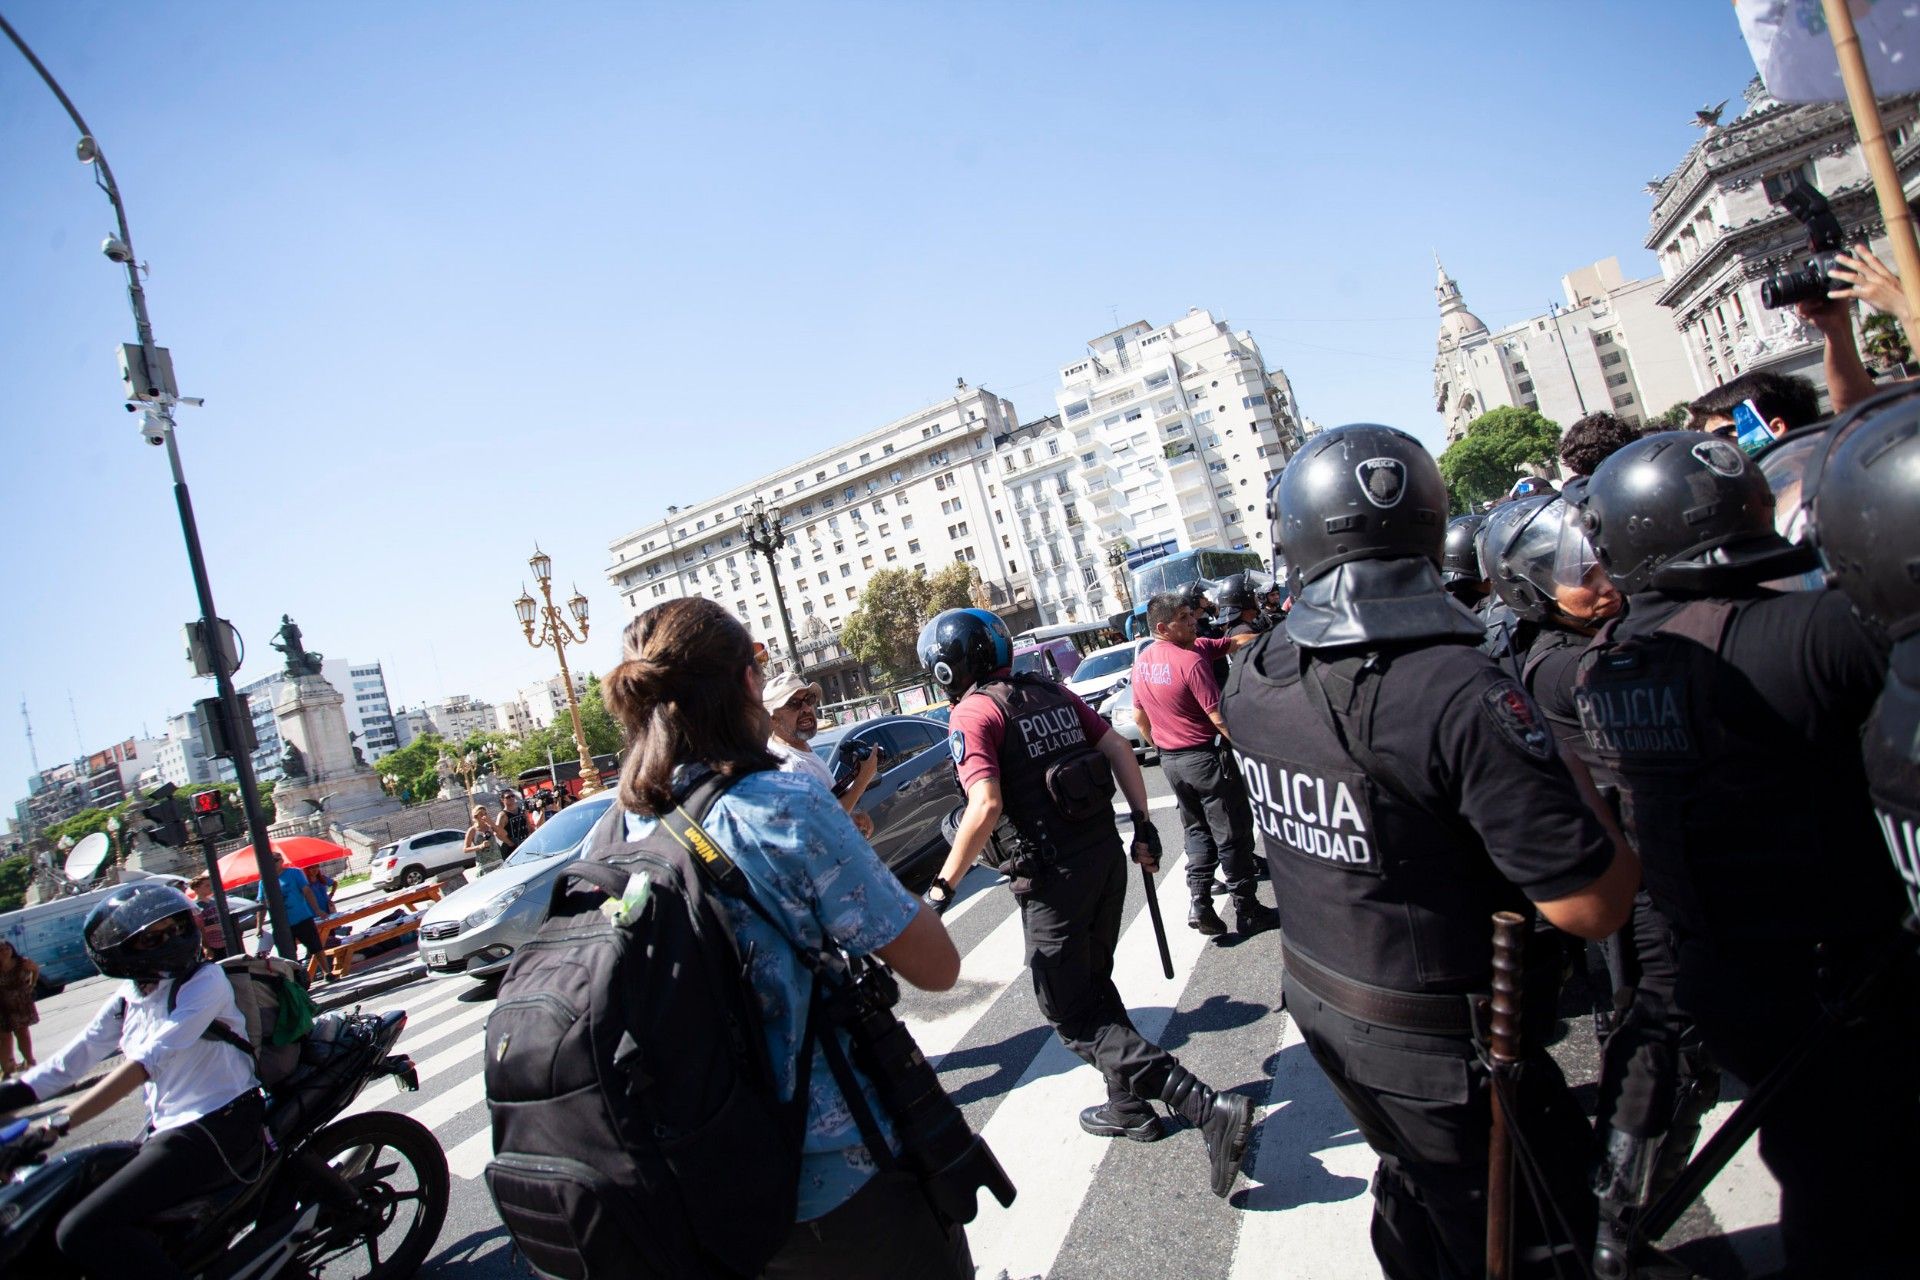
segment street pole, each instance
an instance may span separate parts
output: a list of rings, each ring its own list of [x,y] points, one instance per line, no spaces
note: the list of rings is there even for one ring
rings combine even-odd
[[[219,629],[223,624],[216,611],[174,429],[172,407],[178,400],[169,386],[145,408],[149,441],[156,432],[167,450],[176,500],[201,617],[202,634],[207,637],[218,695],[229,726],[237,732],[248,713],[232,682]],[[81,161],[94,166],[96,180],[112,204],[117,221],[119,252],[108,255],[124,265],[128,279],[128,293],[147,376],[157,378],[160,364],[123,203],[104,154],[71,100],[10,24],[0,17],[0,27],[59,100],[81,135],[76,151]],[[284,902],[278,883],[265,874],[271,847],[248,752],[234,743],[232,761],[272,923],[276,950],[290,958],[294,944],[285,922]],[[209,848],[208,869],[213,876],[223,929],[231,935],[233,927]]]
[[[581,771],[581,797],[592,795],[603,789],[584,731],[565,653],[566,645],[584,642],[589,632],[588,601],[577,589],[567,602],[568,608],[579,628],[577,634],[561,615],[551,596],[551,560],[537,548],[529,564],[541,588],[544,605],[538,605],[525,591],[515,603],[515,609],[529,645],[536,648],[549,643],[556,653],[566,694]],[[540,619],[536,629],[536,610]]]
[[[759,552],[766,559],[794,675],[801,674],[800,656],[781,588],[776,554],[790,539],[784,528],[784,517],[777,512],[769,515],[763,498],[756,497],[752,505],[752,513],[743,518],[741,531],[751,550]]]

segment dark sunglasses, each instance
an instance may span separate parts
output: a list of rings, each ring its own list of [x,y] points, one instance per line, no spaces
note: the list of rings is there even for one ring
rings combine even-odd
[[[818,696],[808,693],[802,693],[790,698],[785,705],[789,709],[799,709],[816,708],[821,704]]]

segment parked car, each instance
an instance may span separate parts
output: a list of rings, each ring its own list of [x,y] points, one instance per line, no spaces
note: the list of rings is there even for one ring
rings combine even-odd
[[[853,775],[856,746],[872,746],[881,752],[878,773],[858,805],[874,822],[871,845],[906,888],[917,895],[925,892],[940,869],[948,848],[939,828],[942,820],[964,799],[947,745],[947,725],[920,716],[887,716],[821,732],[810,744],[841,782]]]
[[[1134,702],[1132,685],[1130,681],[1117,689],[1105,702],[1100,711],[1115,731],[1130,744],[1137,759],[1146,762],[1150,754],[1157,760],[1158,753],[1147,746],[1134,720]]]
[[[1150,641],[1136,640],[1094,651],[1084,657],[1066,686],[1096,710],[1123,686],[1130,682],[1133,663],[1138,651]]]
[[[418,948],[431,977],[467,976],[483,980],[503,972],[516,949],[534,937],[545,917],[556,874],[574,857],[588,833],[616,798],[611,791],[575,803],[542,824],[500,866],[432,904],[423,917],[418,934]]]
[[[414,886],[443,871],[475,865],[475,858],[464,851],[465,829],[436,829],[416,834],[376,850],[370,863],[370,877],[383,890]]]

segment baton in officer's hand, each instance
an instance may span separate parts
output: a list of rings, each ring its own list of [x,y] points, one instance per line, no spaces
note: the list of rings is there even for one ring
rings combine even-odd
[[[1134,834],[1130,853],[1140,868],[1149,913],[1159,951],[1164,976],[1170,981],[1175,975],[1165,928],[1153,877],[1158,868],[1160,841],[1158,833],[1147,813],[1134,813],[1129,815]]]

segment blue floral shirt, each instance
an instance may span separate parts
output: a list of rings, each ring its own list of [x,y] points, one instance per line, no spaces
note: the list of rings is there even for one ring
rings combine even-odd
[[[701,825],[746,875],[760,904],[783,923],[788,936],[817,949],[829,940],[850,954],[867,955],[899,938],[921,905],[885,866],[829,792],[808,776],[764,770],[741,779],[710,809]],[[809,1097],[796,1220],[812,1221],[847,1201],[876,1170],[856,1122],[820,1050],[816,1046],[809,1082]],[[804,1031],[811,977],[790,945],[748,906],[720,896],[743,954],[751,947],[751,974],[783,1100],[792,1098],[796,1086],[798,1045]],[[868,1104],[891,1143],[894,1133],[869,1082],[860,1077]],[[629,813],[626,818],[628,838],[640,839],[653,829],[654,819]]]

